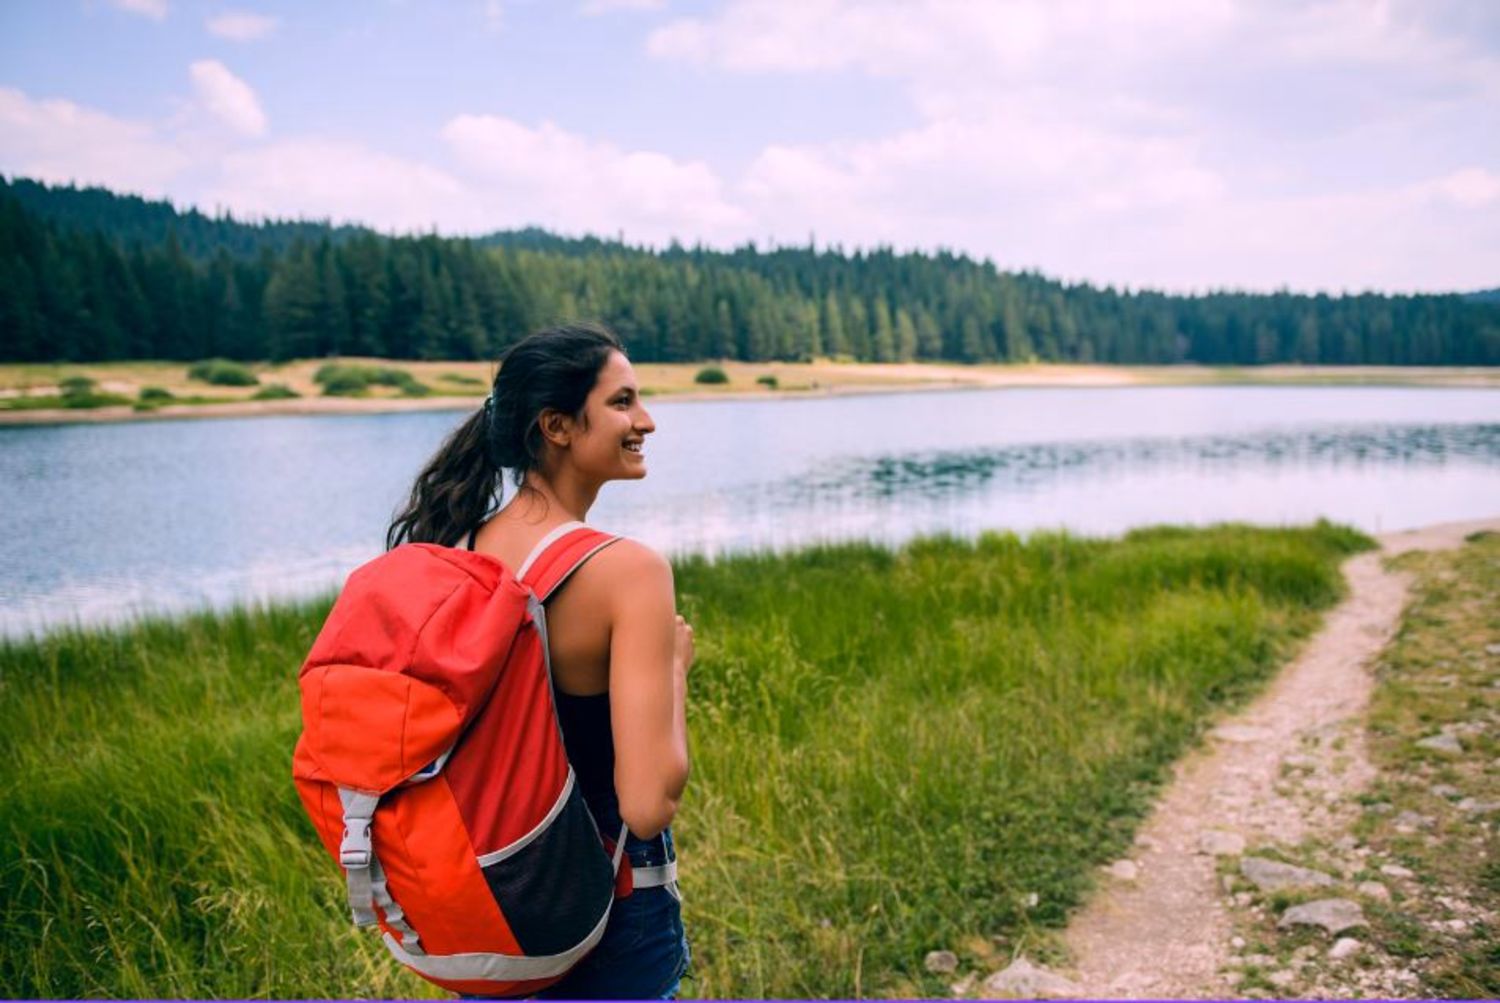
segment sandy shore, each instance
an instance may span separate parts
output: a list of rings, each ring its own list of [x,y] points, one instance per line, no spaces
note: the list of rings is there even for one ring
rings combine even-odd
[[[725,364],[735,371],[734,386],[753,386],[754,371],[778,376],[782,389],[700,389],[690,383],[692,365],[643,363],[635,367],[652,401],[743,401],[992,388],[1099,388],[1139,386],[1250,385],[1275,386],[1387,386],[1500,388],[1500,369],[1471,367],[1329,367],[1273,366],[1250,368],[1183,366],[998,365],[834,363]],[[272,415],[327,415],[470,410],[479,406],[477,394],[357,398],[312,396],[280,400],[229,400],[208,404],[174,404],[140,412],[127,405],[86,409],[50,408],[0,411],[0,426],[197,418],[235,418]],[[133,393],[133,384],[104,381],[102,389],[113,392]]]

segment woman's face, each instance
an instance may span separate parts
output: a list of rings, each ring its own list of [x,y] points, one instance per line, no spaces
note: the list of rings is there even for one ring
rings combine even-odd
[[[569,451],[574,464],[593,479],[600,481],[643,478],[646,474],[644,438],[655,430],[654,422],[642,404],[633,367],[621,352],[611,352],[585,402],[583,414],[585,421],[576,423]]]

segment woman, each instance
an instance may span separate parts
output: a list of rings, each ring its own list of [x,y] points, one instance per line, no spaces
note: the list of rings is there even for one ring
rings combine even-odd
[[[544,330],[523,340],[507,353],[484,407],[454,432],[418,477],[408,503],[389,528],[387,546],[414,541],[473,547],[515,570],[540,539],[564,523],[584,521],[604,482],[645,477],[644,440],[656,427],[642,404],[635,375],[617,339],[604,328],[576,324]],[[661,867],[672,855],[670,824],[688,775],[685,711],[686,677],[694,656],[692,628],[676,612],[671,569],[666,560],[638,542],[622,539],[590,558],[547,603],[548,636],[557,710],[569,758],[600,832],[611,833],[628,824],[626,851],[631,867]],[[639,889],[615,903],[602,941],[543,998],[672,998],[688,964],[676,884]],[[491,516],[505,469],[512,470],[517,494]]]

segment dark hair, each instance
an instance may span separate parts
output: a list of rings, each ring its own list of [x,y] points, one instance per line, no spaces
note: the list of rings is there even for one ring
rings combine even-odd
[[[517,489],[524,487],[526,473],[539,468],[544,443],[538,419],[547,408],[578,417],[610,353],[624,351],[617,337],[602,325],[582,323],[551,327],[527,336],[504,354],[486,404],[451,434],[417,477],[406,504],[388,527],[386,542],[388,550],[404,542],[426,542],[455,546],[496,507],[502,488],[502,470],[510,469]]]

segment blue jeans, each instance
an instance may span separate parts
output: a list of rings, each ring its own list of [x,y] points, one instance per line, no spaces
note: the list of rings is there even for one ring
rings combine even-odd
[[[673,999],[690,961],[690,952],[682,921],[679,895],[675,885],[634,890],[628,897],[615,901],[603,937],[593,950],[558,983],[538,994],[539,999]],[[627,836],[625,866],[657,866],[667,862],[671,838],[669,829],[664,835],[645,842],[631,835]]]

